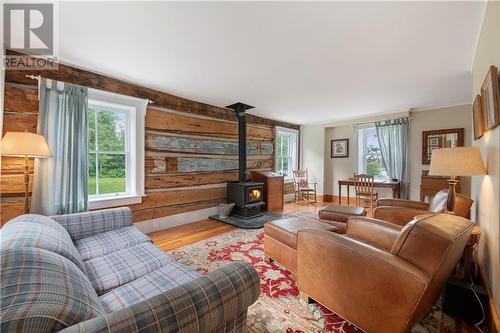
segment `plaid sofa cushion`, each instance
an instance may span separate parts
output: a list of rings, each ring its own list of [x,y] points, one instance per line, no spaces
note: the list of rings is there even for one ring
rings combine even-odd
[[[80,333],[131,332],[174,332],[178,333],[199,332],[244,332],[246,328],[245,322],[247,307],[256,301],[260,293],[260,280],[256,271],[250,263],[242,262],[234,262],[184,284],[125,308],[114,311],[103,316],[86,321],[62,331],[61,333]]]
[[[168,254],[160,250],[151,243],[142,243],[138,245],[122,249],[104,256],[88,260],[84,262],[86,273],[95,289],[99,295],[152,272],[174,261]]]
[[[74,263],[55,253],[43,249],[30,247],[28,248],[11,249],[1,252],[2,272],[0,279],[0,300],[1,308],[0,329],[1,333],[16,332],[53,332],[89,319],[105,314],[103,307],[94,289],[86,276]]]
[[[75,245],[83,260],[87,260],[105,255],[127,247],[135,246],[145,242],[152,242],[149,238],[135,227],[132,226],[122,228],[113,230],[75,241]]]
[[[64,257],[73,262],[80,270],[84,271],[84,267],[82,259],[79,253],[75,247],[67,231],[58,223],[45,216],[30,214],[17,217],[11,220],[0,229],[0,247],[1,251],[5,251],[11,249],[31,247],[43,249],[59,254]]]
[[[74,241],[124,227],[132,225],[132,217],[130,209],[127,207],[117,208],[87,212],[63,215],[52,216],[51,218],[60,223],[68,232]]]
[[[164,267],[138,279],[114,289],[100,297],[106,311],[110,312],[140,302],[173,288],[195,279],[202,275],[192,269],[176,262],[172,262]]]

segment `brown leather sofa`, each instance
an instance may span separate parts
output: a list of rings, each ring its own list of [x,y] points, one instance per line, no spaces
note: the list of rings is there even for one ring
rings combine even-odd
[[[375,208],[373,218],[380,219],[401,225],[405,225],[418,215],[442,213],[446,211],[446,206],[448,194],[448,190],[444,189],[437,193],[433,198],[430,203],[408,200],[383,198],[377,201],[377,207]],[[472,206],[473,200],[463,195],[457,194],[456,196],[454,213],[459,216],[469,218],[470,208]]]
[[[443,287],[461,256],[473,226],[472,222],[464,218],[448,214],[439,214],[430,216],[418,217],[403,227],[384,221],[363,217],[353,217],[348,220],[346,234],[338,234],[327,231],[315,230],[303,230],[298,233],[297,268],[298,287],[303,298],[312,299],[332,310],[367,332],[374,333],[408,332],[417,321],[425,315],[436,301]]]

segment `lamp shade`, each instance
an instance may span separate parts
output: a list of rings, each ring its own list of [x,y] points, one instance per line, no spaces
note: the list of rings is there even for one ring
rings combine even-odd
[[[51,152],[46,142],[44,136],[38,134],[26,132],[7,132],[2,139],[0,146],[0,152],[2,156],[23,156],[48,158],[52,156]]]
[[[456,147],[454,148],[446,148],[436,149],[432,151],[431,161],[429,173],[431,175],[444,176],[464,176],[485,175],[486,172],[479,147]]]

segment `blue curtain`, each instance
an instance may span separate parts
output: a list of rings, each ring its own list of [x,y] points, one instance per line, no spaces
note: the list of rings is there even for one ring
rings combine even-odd
[[[376,127],[379,144],[381,150],[382,162],[390,178],[399,180],[401,188],[401,198],[407,199],[409,192],[408,169],[408,140],[409,118],[401,118],[400,119],[396,119],[381,121],[375,123]]]
[[[31,208],[31,212],[45,215],[66,214],[86,211],[88,207],[87,190],[88,168],[87,118],[88,100],[88,88],[41,78],[39,90],[40,98],[39,104],[38,133],[44,135],[54,157],[47,159],[35,159],[35,172]]]

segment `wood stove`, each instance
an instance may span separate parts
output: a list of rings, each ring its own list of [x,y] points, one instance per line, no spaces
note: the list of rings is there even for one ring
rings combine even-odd
[[[226,107],[233,110],[236,112],[238,119],[239,155],[239,182],[227,182],[227,202],[236,204],[231,214],[242,218],[249,219],[263,215],[261,207],[265,204],[263,200],[263,183],[255,182],[248,182],[246,174],[246,134],[246,118],[245,111],[254,107],[241,103],[235,103]]]

